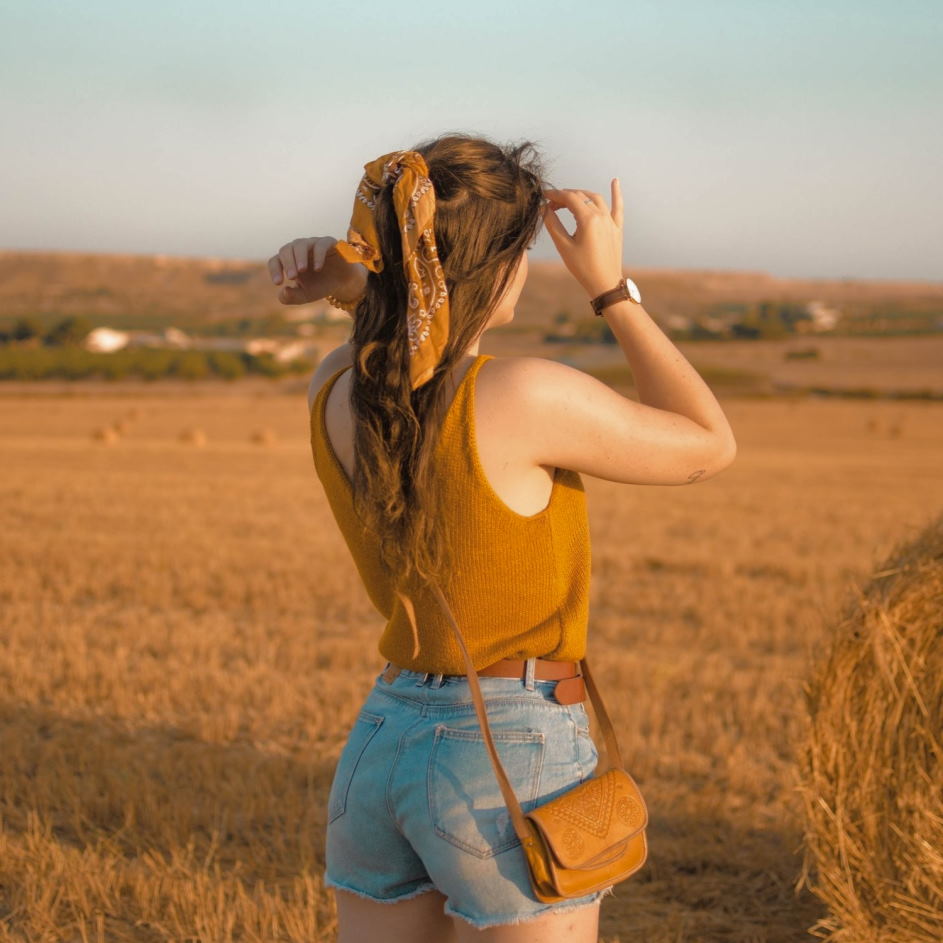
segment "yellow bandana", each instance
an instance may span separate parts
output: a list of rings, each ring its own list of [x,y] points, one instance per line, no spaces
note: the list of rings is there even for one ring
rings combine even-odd
[[[430,379],[445,347],[449,330],[449,303],[444,274],[438,258],[434,232],[435,194],[424,158],[413,149],[388,153],[364,165],[365,171],[356,193],[353,212],[346,240],[339,240],[334,247],[347,262],[359,262],[378,274],[384,267],[376,228],[374,210],[377,193],[387,182],[394,181],[394,204],[402,242],[403,265],[408,285],[407,325],[409,344],[411,385],[414,390]]]

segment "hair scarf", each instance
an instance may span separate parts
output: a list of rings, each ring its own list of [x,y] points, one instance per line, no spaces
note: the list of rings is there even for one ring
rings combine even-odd
[[[401,239],[404,272],[408,285],[407,325],[411,388],[416,389],[430,379],[446,345],[449,329],[449,301],[444,275],[438,256],[434,233],[435,195],[424,157],[415,150],[401,150],[385,154],[364,165],[365,172],[357,188],[347,239],[338,241],[333,248],[348,262],[359,262],[378,274],[384,267],[374,213],[378,193],[387,183],[394,182],[393,199]],[[411,599],[397,585],[395,592],[410,622],[413,642],[412,658],[419,656],[420,644],[414,606]],[[345,306],[350,311],[356,304]]]
[[[438,258],[434,229],[435,195],[424,157],[415,150],[401,150],[388,153],[364,165],[365,172],[357,188],[347,239],[338,241],[333,248],[348,262],[360,262],[373,272],[380,273],[384,267],[374,213],[378,192],[390,182],[394,182],[393,199],[401,239],[404,272],[408,285],[407,324],[410,364],[411,389],[416,389],[430,379],[445,347],[449,330],[449,303],[444,274]]]

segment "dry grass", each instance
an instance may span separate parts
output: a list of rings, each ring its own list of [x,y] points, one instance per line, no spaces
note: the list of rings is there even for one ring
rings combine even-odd
[[[807,864],[817,872],[812,888],[830,906],[831,916],[822,922],[822,936],[834,942],[877,943],[891,938],[897,943],[939,943],[943,929],[943,514],[915,538],[896,547],[878,567],[867,586],[845,608],[826,657],[815,672],[806,692],[809,721],[799,756],[806,827]]]
[[[304,395],[170,395],[163,388],[132,396],[0,398],[0,453],[4,455],[0,524],[0,941],[331,941],[335,932],[333,902],[321,885],[324,802],[344,736],[382,661],[375,647],[382,623],[362,588],[310,463]],[[840,602],[896,541],[918,529],[942,503],[940,406],[933,403],[733,402],[724,403],[741,445],[737,462],[718,478],[693,487],[632,487],[586,478],[594,546],[590,649],[631,769],[651,811],[649,863],[603,904],[601,932],[606,943],[796,943],[825,911],[808,889],[795,892],[803,828],[792,757],[802,729],[802,682]],[[107,447],[90,437],[93,430],[135,413],[124,434]],[[201,449],[176,439],[182,427],[206,432]],[[274,432],[265,449],[249,439],[259,427]]]

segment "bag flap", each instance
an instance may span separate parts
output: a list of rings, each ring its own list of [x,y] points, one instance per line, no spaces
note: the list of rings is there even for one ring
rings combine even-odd
[[[564,868],[596,868],[624,853],[627,843],[648,825],[648,817],[646,805],[636,784],[624,769],[609,769],[603,774],[579,784],[567,792],[527,813],[526,817],[536,825],[556,858]]]

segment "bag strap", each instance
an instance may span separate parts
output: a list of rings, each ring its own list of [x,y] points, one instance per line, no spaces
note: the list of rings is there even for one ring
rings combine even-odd
[[[529,841],[530,834],[525,822],[525,817],[498,755],[492,736],[476,670],[460,630],[449,605],[438,585],[433,583],[434,593],[447,616],[464,658],[471,691],[477,715],[501,791],[508,809],[515,832],[522,842]],[[621,754],[611,721],[589,668],[585,657],[579,662],[595,713],[604,736],[606,762],[603,769],[623,768]],[[600,775],[597,765],[596,776]]]

